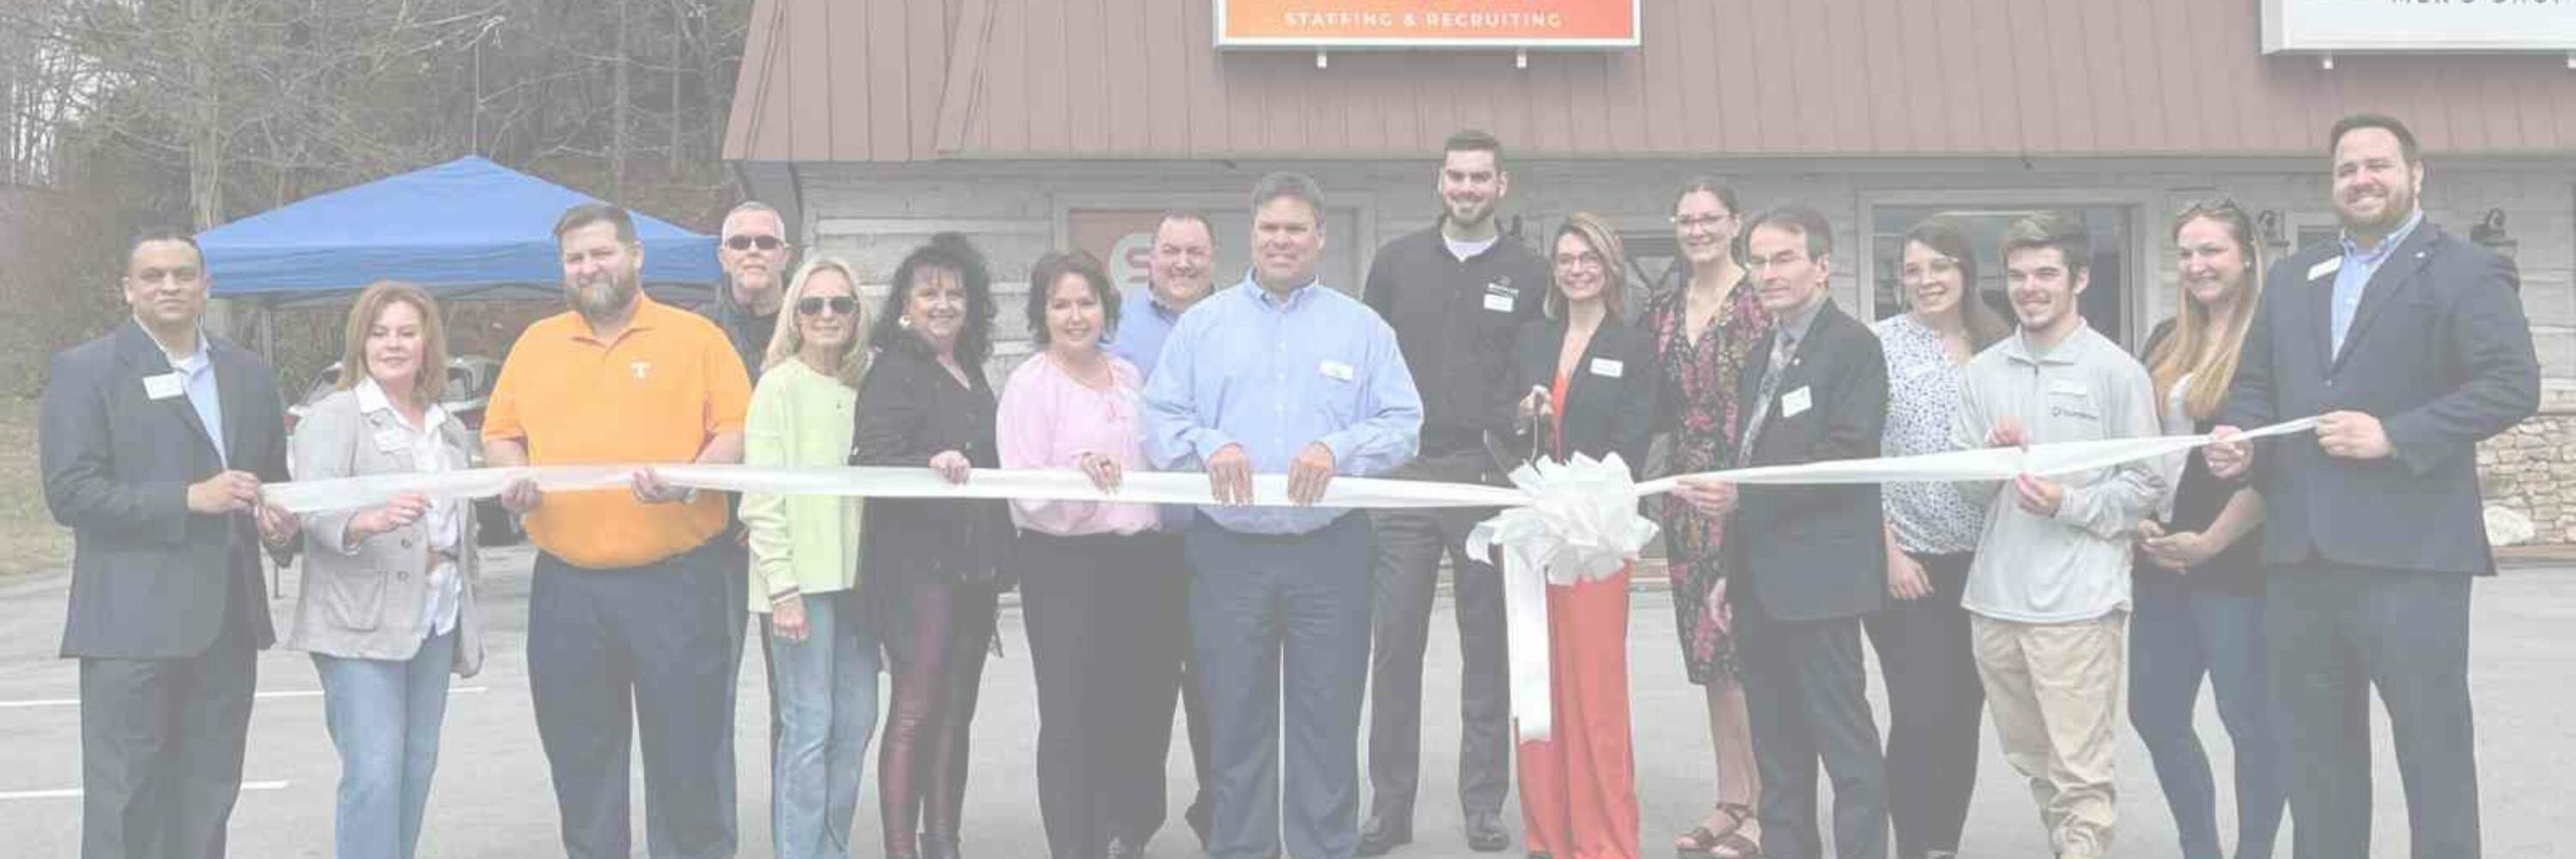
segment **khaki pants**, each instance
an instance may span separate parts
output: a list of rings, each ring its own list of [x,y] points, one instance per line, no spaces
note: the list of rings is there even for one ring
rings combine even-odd
[[[2102,857],[2111,850],[2115,818],[2115,736],[2122,715],[2127,653],[2126,642],[2127,610],[2120,610],[2094,620],[2055,624],[2027,624],[1972,615],[1976,663],[2005,760],[2027,779],[2055,851],[2068,859]]]

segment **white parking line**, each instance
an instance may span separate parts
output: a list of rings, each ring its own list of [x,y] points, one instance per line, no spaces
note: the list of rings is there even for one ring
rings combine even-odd
[[[62,698],[58,699],[39,699],[15,701],[0,701],[0,709],[77,706],[79,698]],[[281,690],[254,693],[254,699],[314,698],[323,696],[322,690]],[[478,686],[451,687],[449,694],[454,695],[480,693],[486,691],[486,687]]]
[[[78,798],[83,795],[82,789],[78,788],[61,789],[0,792],[0,801],[17,800]],[[289,782],[284,780],[245,782],[239,788],[244,791],[266,791],[281,790],[288,786]]]

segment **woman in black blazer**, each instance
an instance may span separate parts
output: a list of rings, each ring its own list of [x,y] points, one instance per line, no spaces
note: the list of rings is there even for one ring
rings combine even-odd
[[[893,669],[891,699],[880,750],[880,800],[887,857],[956,857],[968,756],[968,736],[986,651],[994,636],[1001,548],[1011,533],[1004,501],[871,499],[865,505],[861,563],[878,633]],[[902,260],[870,340],[878,352],[857,394],[852,465],[932,467],[951,483],[964,483],[971,469],[999,467],[995,441],[996,399],[983,372],[994,310],[989,273],[980,253],[957,234],[940,234]]]
[[[1547,589],[1553,729],[1548,738],[1522,742],[1519,748],[1525,830],[1530,856],[1639,856],[1639,817],[1629,723],[1625,642],[1629,569],[1623,568],[1607,576],[1550,584]],[[1600,459],[1616,452],[1633,474],[1644,458],[1652,431],[1660,376],[1652,334],[1623,322],[1625,264],[1616,232],[1596,215],[1576,213],[1557,231],[1552,246],[1553,287],[1545,302],[1547,319],[1524,325],[1515,348],[1516,379],[1529,391],[1519,408],[1534,455],[1564,461],[1579,453]]]

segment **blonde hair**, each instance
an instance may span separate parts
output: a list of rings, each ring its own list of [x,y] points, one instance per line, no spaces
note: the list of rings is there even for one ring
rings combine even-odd
[[[1605,270],[1601,300],[1611,319],[1624,321],[1626,266],[1623,249],[1616,230],[1600,217],[1588,212],[1577,212],[1570,215],[1555,233],[1545,256],[1551,267],[1551,284],[1543,305],[1546,318],[1555,319],[1563,317],[1567,303],[1562,291],[1553,281],[1554,245],[1567,235],[1574,235],[1602,257]]]
[[[796,305],[804,297],[810,278],[818,272],[828,270],[838,272],[852,288],[852,325],[850,341],[843,346],[839,362],[829,375],[854,389],[858,386],[867,368],[870,352],[865,342],[869,321],[867,308],[859,291],[860,280],[854,268],[845,260],[831,256],[814,256],[798,268],[784,294],[773,332],[760,369],[763,374],[787,361],[796,360],[804,345]]]
[[[2194,220],[2208,219],[2225,226],[2245,257],[2246,269],[2226,331],[2215,331],[2209,310],[2193,298],[2177,273],[2176,284],[2179,306],[2173,329],[2151,352],[2148,362],[2155,398],[2160,405],[2168,401],[2176,384],[2187,374],[2191,377],[2183,392],[2183,412],[2196,419],[2212,419],[2223,403],[2239,363],[2243,340],[2250,327],[2262,286],[2263,260],[2251,217],[2232,199],[2222,198],[2194,203],[2175,216],[2171,232],[2178,243],[2180,230]],[[2216,337],[2217,347],[2213,352],[2206,347]]]
[[[376,321],[388,307],[398,303],[411,305],[421,316],[422,353],[412,389],[415,405],[425,407],[440,400],[447,378],[448,350],[440,314],[434,301],[422,287],[408,282],[385,280],[368,285],[357,297],[345,324],[344,345],[337,389],[352,390],[360,380],[369,377],[366,360],[366,340]]]

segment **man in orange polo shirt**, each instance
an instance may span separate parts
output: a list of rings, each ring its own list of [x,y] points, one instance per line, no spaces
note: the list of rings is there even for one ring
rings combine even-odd
[[[731,676],[727,659],[726,594],[742,585],[726,575],[722,553],[741,549],[714,538],[726,528],[724,499],[668,486],[648,466],[637,473],[632,490],[543,493],[529,480],[514,481],[503,493],[503,505],[521,515],[537,548],[530,599],[526,657],[540,736],[550,764],[568,857],[628,857],[629,734],[640,723],[648,808],[647,853],[677,859],[722,859],[736,852],[716,774],[733,770],[724,693]],[[680,462],[739,463],[749,391],[747,372],[723,332],[700,316],[655,302],[640,291],[642,251],[627,213],[593,202],[569,209],[555,227],[571,311],[532,324],[513,347],[493,393],[483,431],[491,466]]]

